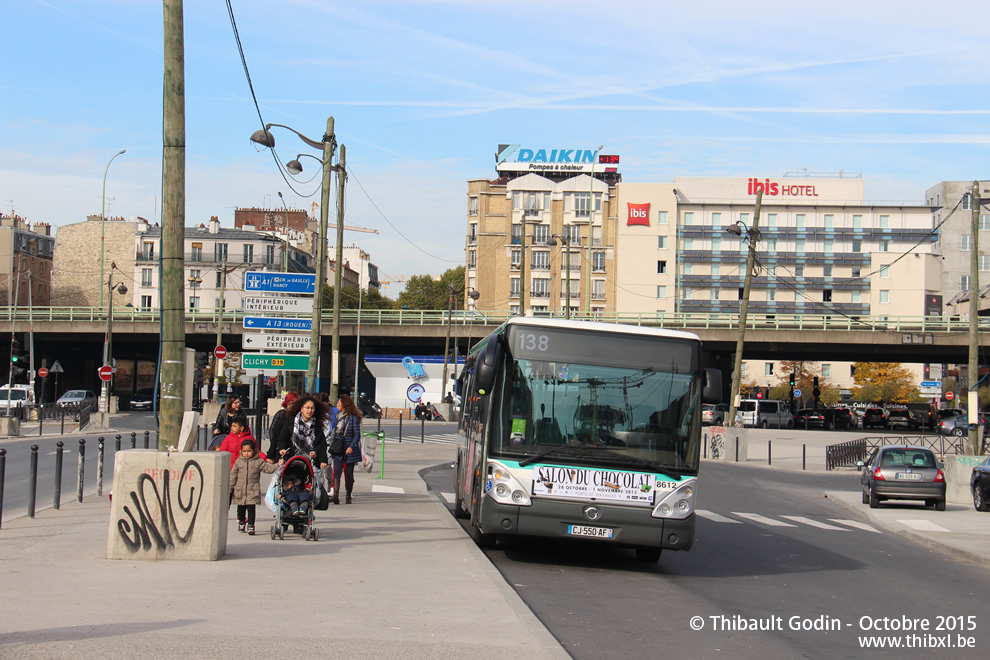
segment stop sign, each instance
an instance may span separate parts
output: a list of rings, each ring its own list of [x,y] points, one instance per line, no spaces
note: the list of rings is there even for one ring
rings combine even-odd
[[[102,366],[98,371],[99,376],[102,381],[110,381],[112,377],[113,370],[111,366]]]
[[[227,351],[225,347],[220,345],[214,349],[214,354],[217,359],[223,359],[227,356]]]
[[[47,376],[49,372],[47,368],[42,367],[40,368],[39,368],[37,373],[39,377],[43,378],[47,377]]]
[[[945,393],[945,396],[946,400],[951,401],[954,397],[954,393],[951,391]]]

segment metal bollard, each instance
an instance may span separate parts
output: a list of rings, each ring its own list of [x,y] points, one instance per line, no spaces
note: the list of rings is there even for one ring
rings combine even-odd
[[[4,492],[5,478],[6,449],[0,447],[0,527],[2,527],[3,496]]]
[[[398,440],[400,444],[402,441],[402,431],[403,413],[404,412],[400,411],[399,416],[399,423]]]
[[[130,446],[131,450],[136,448],[136,432],[131,432],[131,437]]]
[[[77,482],[77,501],[81,503],[83,500],[84,476],[85,454],[85,439],[80,439],[79,442],[78,477]]]
[[[739,461],[739,438],[740,437],[736,436],[735,443],[735,462],[738,463]]]
[[[806,470],[806,444],[802,444],[802,470]]]
[[[421,443],[422,445],[425,441],[425,418],[421,420]]]
[[[28,518],[35,518],[36,491],[37,485],[38,451],[38,445],[31,445],[29,480]]]
[[[115,453],[120,451],[121,447],[121,441],[122,437],[119,433],[115,437]]]
[[[43,430],[44,410],[42,406],[38,406],[36,410],[37,410],[37,414],[39,422],[39,437],[43,435]]]
[[[772,465],[772,441],[768,441],[768,465]]]
[[[64,435],[65,409],[64,405],[60,410],[60,418],[61,422],[60,435]]]
[[[149,448],[150,438],[150,432],[145,430],[144,435],[144,448],[147,449]]]
[[[97,495],[102,497],[103,493],[104,456],[105,445],[105,441],[103,437],[98,437],[98,454]]]
[[[64,441],[57,441],[55,475],[54,492],[53,506],[56,511],[60,509],[62,474],[64,447]]]
[[[377,420],[377,428],[376,432],[381,432],[381,416],[379,416]]]

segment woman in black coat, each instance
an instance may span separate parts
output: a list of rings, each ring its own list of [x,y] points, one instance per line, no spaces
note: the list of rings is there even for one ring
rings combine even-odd
[[[279,446],[279,437],[287,418],[286,408],[299,398],[298,394],[294,392],[288,392],[285,396],[281,407],[272,418],[269,429],[269,447],[267,455],[274,459],[279,456],[278,452]]]
[[[324,427],[327,419],[327,409],[321,401],[310,394],[306,394],[292,402],[286,410],[286,418],[279,435],[277,446],[278,456],[285,458],[298,454],[306,455],[321,469],[326,469],[328,462],[327,441]]]

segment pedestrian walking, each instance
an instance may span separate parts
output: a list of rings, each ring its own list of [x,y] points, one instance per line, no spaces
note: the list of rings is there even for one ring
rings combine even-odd
[[[322,469],[327,468],[327,442],[324,427],[324,423],[327,417],[327,411],[321,401],[310,394],[306,394],[292,402],[286,409],[286,420],[279,435],[277,447],[277,456],[286,459],[297,454],[305,456]]]
[[[239,457],[235,462],[230,475],[230,484],[231,502],[237,504],[238,532],[246,532],[250,535],[255,535],[256,505],[261,503],[262,499],[260,484],[261,472],[270,474],[279,469],[277,465],[265,462],[259,455],[256,443],[252,440],[244,440],[242,444]]]
[[[269,449],[267,454],[273,458],[278,458],[278,441],[287,417],[286,408],[299,398],[298,394],[294,392],[288,392],[283,399],[282,406],[272,418],[269,430]]]
[[[362,460],[360,443],[361,437],[361,415],[350,396],[341,394],[338,398],[337,405],[337,423],[330,442],[330,453],[334,468],[333,475],[334,492],[333,499],[333,504],[339,504],[339,498],[341,479],[343,475],[346,492],[345,504],[352,504],[352,495],[355,465]]]
[[[224,405],[219,412],[214,425],[214,440],[222,440],[224,436],[230,433],[230,425],[233,418],[241,414],[241,399],[236,395],[229,395]]]

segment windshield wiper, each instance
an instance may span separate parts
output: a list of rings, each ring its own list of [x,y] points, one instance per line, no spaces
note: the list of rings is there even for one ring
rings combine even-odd
[[[539,454],[533,455],[519,462],[519,466],[522,467],[533,463],[540,462],[546,457],[561,450],[566,448],[573,449],[586,449],[585,447],[570,445],[560,445]]]

